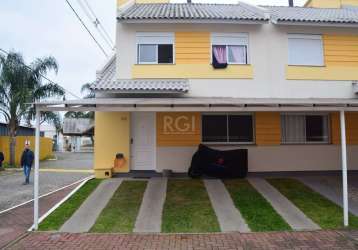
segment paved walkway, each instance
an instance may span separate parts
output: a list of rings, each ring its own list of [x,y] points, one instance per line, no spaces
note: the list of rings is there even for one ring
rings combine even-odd
[[[312,189],[324,196],[328,199],[340,206],[343,207],[342,188],[342,181],[340,177],[336,176],[311,176],[307,177],[297,177],[299,180]],[[357,181],[357,179],[350,179],[348,183],[349,189],[348,187],[349,200],[348,205],[349,203],[349,211],[354,215],[358,216],[358,199],[356,198],[358,194]]]
[[[0,250],[7,244],[26,232],[32,225],[33,221],[33,204],[32,202],[22,206],[14,209],[0,215]],[[78,185],[74,185],[67,188],[40,199],[39,201],[40,217],[45,213],[74,189]]]
[[[167,178],[151,178],[148,183],[146,190],[144,194],[140,209],[135,223],[134,232],[150,233],[161,232],[162,213],[165,200],[166,196],[167,184]]]
[[[82,249],[127,249],[146,250],[177,249],[188,250],[196,249],[200,250],[213,249],[227,250],[232,249],[313,249],[341,249],[350,250],[357,249],[358,246],[352,238],[346,236],[345,233],[334,231],[314,231],[310,232],[290,232],[268,233],[245,233],[247,234],[233,233],[203,234],[174,234],[170,235],[158,234],[67,234],[45,233],[32,233],[27,236],[8,248],[16,250],[21,249],[69,249],[73,250]]]
[[[231,232],[235,231],[244,232],[249,232],[250,230],[238,209],[237,210],[232,200],[230,195],[221,180],[213,179],[204,180],[205,185],[212,205],[216,214],[222,232]]]
[[[105,207],[121,183],[123,179],[116,178],[103,181],[100,184],[83,203],[79,208],[64,225],[60,228],[60,232],[71,232],[73,233],[88,232],[95,223],[97,218]]]
[[[292,229],[297,230],[315,230],[321,228],[311,220],[290,201],[271,185],[263,178],[248,178],[249,182],[253,185],[255,189],[259,191],[263,196],[291,227]]]

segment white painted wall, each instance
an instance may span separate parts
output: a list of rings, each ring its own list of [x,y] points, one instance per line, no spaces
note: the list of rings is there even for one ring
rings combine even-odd
[[[136,32],[141,32],[145,31],[152,32],[200,31],[219,32],[248,32],[250,44],[250,61],[254,68],[254,79],[190,79],[190,88],[189,96],[220,97],[218,96],[243,97],[282,98],[310,98],[314,97],[331,98],[351,98],[355,97],[351,81],[307,81],[285,80],[285,69],[288,59],[288,44],[287,33],[294,33],[317,34],[327,33],[342,34],[358,34],[358,29],[346,28],[335,28],[319,27],[287,26],[278,27],[272,24],[259,25],[209,24],[211,25],[198,24],[117,24],[117,77],[122,79],[131,78],[131,69],[136,61]]]
[[[248,148],[249,173],[250,172],[292,171],[314,171],[337,170],[341,170],[340,151],[340,145],[280,145],[278,146],[240,146],[239,148]],[[197,149],[197,147],[157,147],[157,171],[160,172],[164,169],[170,169],[176,172],[187,172],[191,162],[191,158]],[[358,170],[358,156],[357,154],[358,146],[348,146],[348,170]],[[225,150],[236,148],[234,147],[230,146],[227,147],[222,146],[214,148]]]

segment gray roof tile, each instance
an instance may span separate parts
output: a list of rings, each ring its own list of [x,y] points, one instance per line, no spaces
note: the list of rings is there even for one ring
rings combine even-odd
[[[327,8],[315,8],[293,7],[285,7],[271,6],[269,7],[264,7],[270,11],[272,20],[278,22],[302,22],[325,23],[353,24],[358,24],[358,10],[354,8],[329,9]]]
[[[97,83],[94,87],[94,90],[101,91],[110,91],[127,92],[125,93],[132,92],[174,92],[178,92],[185,93],[189,91],[189,87],[188,80],[182,79],[118,79],[114,81],[102,82],[101,84]]]
[[[215,20],[238,21],[268,21],[268,18],[265,13],[261,8],[243,3],[233,4],[196,4],[198,3],[186,4],[165,3],[163,4],[135,4],[118,15],[118,20],[192,20]]]

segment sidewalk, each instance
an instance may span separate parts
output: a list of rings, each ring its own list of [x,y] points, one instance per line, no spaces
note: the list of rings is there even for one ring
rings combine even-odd
[[[288,232],[266,233],[244,233],[246,234],[234,233],[202,234],[173,234],[169,235],[161,234],[89,234],[47,233],[31,233],[7,249],[105,249],[135,249],[139,250],[144,249],[154,249],[158,250],[165,249],[218,249],[222,250],[231,249],[327,249],[357,249],[357,241],[345,235],[345,232],[331,231],[313,231],[311,232]]]
[[[3,214],[0,214],[0,249],[2,249],[5,245],[14,240],[26,232],[31,226],[33,222],[33,203],[31,202],[23,206],[18,207]],[[45,213],[75,188],[79,184],[77,184],[42,198],[39,201],[39,206],[40,210],[39,213],[41,217]]]

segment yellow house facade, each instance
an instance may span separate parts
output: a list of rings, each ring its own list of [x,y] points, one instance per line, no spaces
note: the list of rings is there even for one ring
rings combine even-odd
[[[135,171],[148,171],[160,173],[167,169],[179,174],[187,172],[193,155],[201,143],[222,150],[240,148],[248,149],[248,172],[311,171],[339,170],[341,166],[341,115],[344,115],[349,170],[358,170],[358,100],[358,28],[358,0],[311,0],[303,7],[260,7],[242,3],[230,5],[195,4],[191,3],[173,4],[165,0],[118,0],[116,53],[99,72],[99,77],[93,88],[96,93],[95,150],[95,173],[98,178],[108,178],[114,174]],[[122,154],[125,160],[116,165],[116,154]],[[336,9],[335,15],[331,15],[327,7]]]

